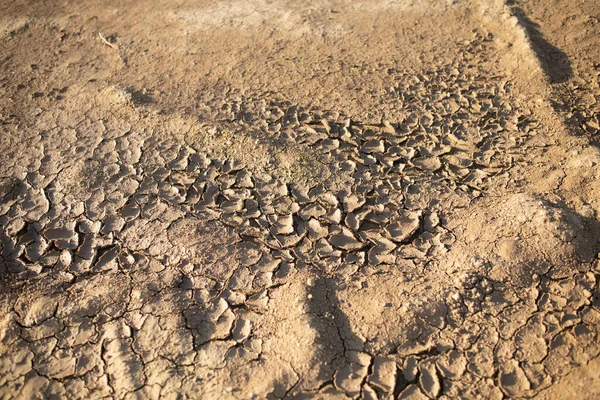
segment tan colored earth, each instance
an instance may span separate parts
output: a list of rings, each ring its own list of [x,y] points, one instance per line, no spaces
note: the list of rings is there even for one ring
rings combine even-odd
[[[13,1],[0,3],[0,399],[284,399],[500,399],[504,398],[591,399],[600,397],[600,2],[563,0],[235,0]]]

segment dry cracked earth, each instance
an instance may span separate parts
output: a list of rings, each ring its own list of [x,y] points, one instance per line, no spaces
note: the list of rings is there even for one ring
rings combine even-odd
[[[271,399],[598,398],[600,394],[600,3],[593,1],[402,0],[46,1],[0,3],[0,398],[135,399]]]

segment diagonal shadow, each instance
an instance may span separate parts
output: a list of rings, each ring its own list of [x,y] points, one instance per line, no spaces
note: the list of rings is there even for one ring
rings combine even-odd
[[[514,5],[513,1],[507,1],[507,5],[511,7],[511,11],[518,21],[520,26],[524,29],[530,41],[532,49],[536,55],[544,72],[549,78],[552,83],[562,83],[568,80],[572,76],[573,72],[569,59],[566,53],[547,41],[539,30],[540,26],[531,20],[519,6]]]

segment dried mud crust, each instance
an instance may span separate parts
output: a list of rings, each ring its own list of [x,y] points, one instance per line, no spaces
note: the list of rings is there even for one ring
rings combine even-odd
[[[0,393],[7,398],[394,398],[479,398],[530,397],[545,393],[576,367],[596,362],[600,353],[599,230],[594,176],[600,176],[600,154],[591,147],[558,162],[546,160],[559,178],[552,196],[529,194],[522,175],[555,139],[514,89],[513,78],[492,65],[498,55],[492,35],[475,31],[470,40],[455,43],[455,58],[438,60],[428,68],[404,68],[385,72],[394,84],[386,90],[387,104],[378,121],[287,99],[278,92],[257,92],[217,85],[213,93],[200,92],[194,117],[161,112],[160,93],[129,87],[98,88],[95,82],[50,90],[43,96],[15,95],[13,103],[3,104],[0,200]],[[561,187],[580,191],[581,200],[565,202],[559,196]],[[264,151],[280,149],[277,168],[264,161]],[[13,38],[29,29],[17,20],[9,28]],[[23,66],[8,57],[3,63],[16,71]],[[112,52],[116,38],[103,37]]]

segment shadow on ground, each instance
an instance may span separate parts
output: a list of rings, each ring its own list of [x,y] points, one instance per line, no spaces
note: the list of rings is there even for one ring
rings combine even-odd
[[[519,6],[516,5],[511,1],[506,2],[511,8],[513,14],[517,19],[520,25],[526,32],[531,44],[532,49],[535,53],[545,74],[549,77],[551,83],[562,83],[568,80],[572,76],[573,72],[570,61],[566,53],[547,41],[539,30],[540,26],[531,20]]]

